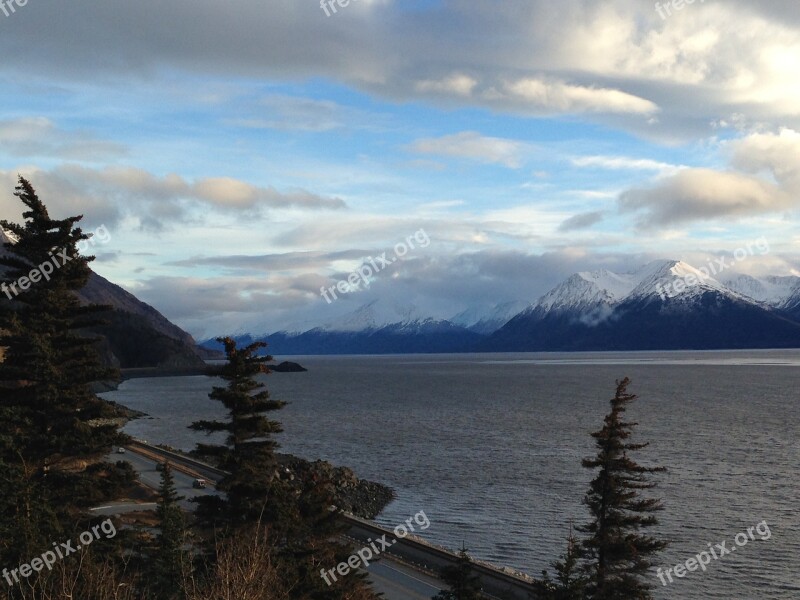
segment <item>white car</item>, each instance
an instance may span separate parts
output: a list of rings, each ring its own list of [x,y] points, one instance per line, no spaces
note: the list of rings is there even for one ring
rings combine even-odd
[[[126,451],[124,447],[120,447],[117,449],[117,453],[120,454],[124,454]]]

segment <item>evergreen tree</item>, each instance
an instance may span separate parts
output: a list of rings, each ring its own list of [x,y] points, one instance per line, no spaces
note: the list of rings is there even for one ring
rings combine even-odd
[[[653,513],[663,509],[660,499],[642,498],[641,491],[653,488],[655,484],[649,482],[648,475],[665,469],[643,467],[632,460],[628,454],[645,448],[648,444],[628,442],[637,423],[624,421],[626,406],[635,400],[636,396],[627,392],[630,380],[626,378],[617,382],[616,395],[611,401],[611,411],[605,418],[603,428],[591,435],[596,439],[597,453],[596,458],[583,460],[583,467],[599,470],[584,500],[592,516],[592,521],[577,529],[589,536],[582,543],[583,552],[588,562],[588,596],[595,600],[646,600],[651,598],[650,586],[643,577],[652,565],[650,557],[665,547],[666,543],[639,532],[658,523]]]
[[[586,576],[582,571],[580,562],[581,556],[581,548],[571,529],[567,541],[567,551],[552,565],[556,575],[556,579],[552,580],[546,570],[543,574],[543,578],[536,581],[534,585],[537,592],[535,596],[538,600],[584,600],[586,596]]]
[[[152,597],[158,600],[176,600],[182,598],[181,583],[184,573],[184,567],[188,557],[183,549],[187,533],[185,516],[179,502],[185,498],[177,494],[170,464],[165,462],[162,470],[158,504],[156,510],[161,532],[157,537],[152,558],[152,577],[149,583],[152,591]]]
[[[1,413],[9,432],[3,454],[12,463],[20,453],[29,465],[41,471],[58,472],[60,465],[71,466],[75,459],[101,455],[110,450],[118,435],[116,425],[92,426],[89,421],[110,415],[108,405],[94,394],[89,386],[92,382],[115,378],[117,371],[101,366],[95,346],[97,339],[80,335],[80,330],[98,324],[98,316],[108,307],[80,305],[75,293],[86,285],[91,272],[88,265],[94,258],[79,256],[77,243],[89,238],[76,224],[82,216],[54,221],[28,181],[21,177],[15,193],[28,209],[23,214],[25,226],[0,220],[0,225],[18,239],[15,243],[5,245],[6,254],[0,257],[0,266],[7,267],[1,282],[5,293],[0,298],[0,347],[6,347],[4,359],[0,366],[0,404],[5,409]]]
[[[586,580],[585,575],[581,572],[579,563],[581,552],[580,545],[575,538],[571,530],[567,542],[567,550],[560,560],[556,561],[553,565],[556,575],[556,579],[557,585],[554,600],[582,600],[585,596]]]
[[[229,384],[225,387],[214,387],[208,397],[222,403],[228,411],[228,419],[224,421],[196,421],[190,428],[208,433],[227,432],[224,444],[198,444],[198,453],[215,457],[220,468],[230,473],[218,483],[217,488],[228,495],[225,504],[218,499],[204,500],[207,515],[209,507],[218,509],[216,516],[235,525],[264,519],[268,523],[273,522],[275,514],[279,509],[274,502],[267,503],[276,486],[276,461],[274,452],[278,444],[270,437],[282,431],[280,424],[267,418],[265,413],[280,409],[286,404],[282,401],[272,400],[264,385],[255,380],[256,375],[269,372],[265,364],[273,358],[269,356],[256,356],[257,349],[267,346],[262,342],[256,342],[239,350],[231,337],[218,339],[224,346],[227,360],[219,375]]]
[[[85,468],[101,459],[120,438],[116,424],[100,425],[91,421],[112,415],[109,406],[89,389],[92,382],[115,377],[117,371],[101,366],[93,339],[81,334],[81,329],[98,324],[104,307],[80,305],[75,293],[86,285],[91,272],[88,265],[94,257],[80,257],[76,245],[90,237],[75,225],[83,218],[79,216],[54,221],[28,181],[20,177],[15,194],[25,206],[23,225],[0,220],[9,240],[0,256],[0,347],[6,348],[0,366],[0,492],[4,499],[0,521],[16,523],[2,547],[1,558],[11,564],[16,557],[31,556],[76,527],[76,515],[94,501],[115,467]]]
[[[459,553],[456,565],[447,567],[441,570],[440,578],[449,586],[449,590],[443,590],[432,599],[434,600],[479,600],[483,597],[481,593],[481,589],[480,578],[474,574],[472,560],[466,549],[463,545]]]
[[[326,478],[311,474],[300,479],[297,485],[288,489],[294,493],[295,502],[285,504],[292,509],[276,530],[281,532],[286,540],[279,553],[287,572],[287,580],[296,582],[294,589],[298,596],[322,600],[373,600],[377,598],[366,581],[366,572],[352,572],[344,577],[339,577],[329,586],[321,576],[322,567],[331,567],[346,561],[356,549],[339,541],[347,532],[349,526],[339,518],[339,511],[331,509],[334,504],[333,483]]]

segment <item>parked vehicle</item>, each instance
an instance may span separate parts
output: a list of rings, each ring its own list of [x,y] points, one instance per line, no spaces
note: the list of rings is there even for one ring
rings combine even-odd
[[[193,487],[198,489],[202,489],[206,488],[206,480],[202,479],[195,479],[193,483]]]

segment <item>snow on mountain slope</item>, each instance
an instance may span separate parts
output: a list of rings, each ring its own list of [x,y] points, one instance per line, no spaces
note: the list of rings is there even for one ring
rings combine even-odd
[[[512,318],[527,308],[530,304],[523,301],[511,301],[487,306],[474,306],[450,318],[450,322],[479,333],[490,333],[498,329]]]
[[[345,332],[356,332],[379,329],[389,325],[407,324],[424,321],[426,318],[415,305],[375,299],[348,312],[320,321],[309,321],[294,323],[283,329],[282,333],[293,334],[298,334],[308,331]]]
[[[543,296],[523,313],[540,315],[566,313],[578,315],[588,324],[595,324],[611,314],[614,307],[627,301],[652,300],[656,298],[672,303],[691,303],[707,292],[711,291],[733,298],[751,301],[747,295],[727,287],[708,273],[682,261],[672,260],[655,260],[632,272],[619,274],[606,270],[575,273]]]
[[[634,272],[639,282],[629,295],[628,299],[641,298],[646,298],[654,296],[674,298],[689,299],[696,297],[710,291],[714,291],[728,295],[732,294],[739,295],[714,278],[706,271],[702,271],[682,261],[669,260],[665,261],[654,261]]]
[[[621,275],[605,270],[600,271],[575,273],[541,298],[532,308],[538,308],[545,311],[562,310],[579,310],[600,305],[612,305],[617,303],[629,293],[636,283],[630,273]]]
[[[800,311],[800,277],[771,277],[757,278],[732,274],[721,281],[710,274],[706,268],[699,269],[685,262],[676,260],[656,260],[628,273],[617,273],[607,270],[576,272],[531,304],[518,301],[473,306],[447,319],[432,318],[413,304],[387,299],[375,299],[352,310],[330,317],[332,310],[345,311],[338,304],[329,308],[327,315],[286,327],[279,333],[295,336],[308,332],[349,334],[361,332],[373,332],[386,328],[396,332],[421,333],[444,327],[462,328],[481,335],[490,335],[517,317],[541,319],[549,315],[560,316],[592,326],[604,322],[621,304],[659,301],[674,309],[691,310],[705,294],[711,292],[729,300]]]
[[[758,278],[747,275],[736,275],[725,279],[724,282],[727,287],[739,293],[776,308],[784,308],[796,305],[800,299],[800,277],[792,276],[769,276]]]

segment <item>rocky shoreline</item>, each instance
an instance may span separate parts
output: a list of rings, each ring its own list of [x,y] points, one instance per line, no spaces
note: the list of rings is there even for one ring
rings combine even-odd
[[[290,454],[276,453],[277,465],[275,476],[294,484],[298,493],[302,491],[303,485],[309,481],[320,482],[330,482],[333,487],[333,504],[340,510],[364,519],[374,519],[397,497],[393,489],[383,484],[358,478],[352,469],[333,465],[327,461],[319,460],[310,461]],[[193,450],[187,453],[162,445],[163,448],[214,465],[214,460]]]
[[[318,460],[312,462],[289,454],[277,454],[278,461],[284,475],[292,476],[302,481],[313,480],[331,481],[334,488],[334,502],[339,509],[365,519],[374,519],[395,497],[395,491],[382,484],[358,478],[350,468],[344,467],[337,467],[326,461]]]

